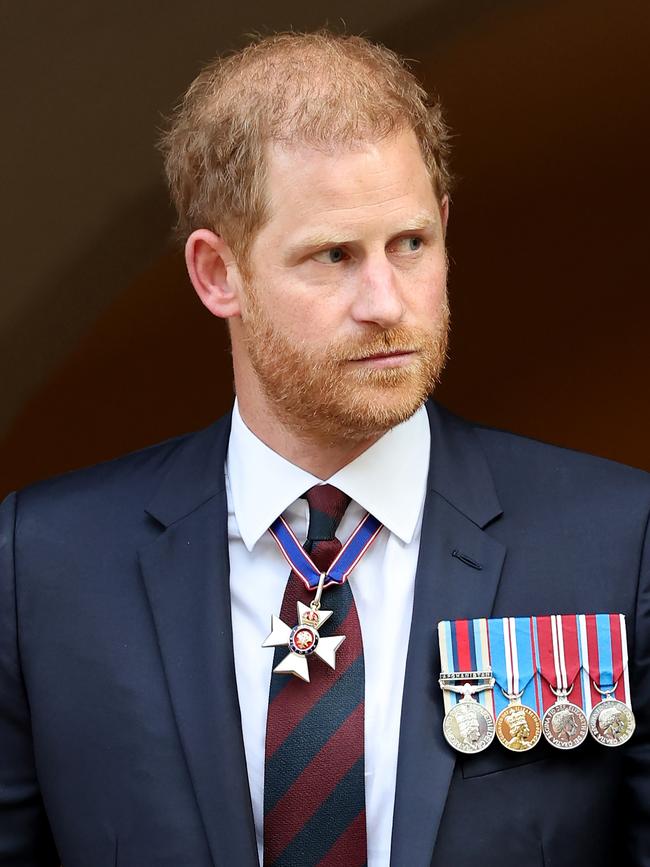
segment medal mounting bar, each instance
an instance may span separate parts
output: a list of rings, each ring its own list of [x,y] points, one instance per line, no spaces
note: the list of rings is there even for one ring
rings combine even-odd
[[[482,680],[494,680],[491,669],[483,671],[457,672],[442,672],[439,677],[439,682],[441,686],[445,683],[461,681],[468,681],[470,682]]]

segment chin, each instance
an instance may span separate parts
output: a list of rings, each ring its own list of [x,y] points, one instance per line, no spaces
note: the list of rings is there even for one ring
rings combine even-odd
[[[344,406],[340,405],[320,415],[323,421],[327,421],[331,438],[339,440],[343,438],[357,442],[380,436],[410,418],[422,405],[429,395],[418,390],[418,394],[380,395],[369,393],[365,395],[357,392],[354,399]]]

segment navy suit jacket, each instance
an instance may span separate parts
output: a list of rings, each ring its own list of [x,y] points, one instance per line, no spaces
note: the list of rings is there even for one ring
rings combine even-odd
[[[391,867],[502,867],[503,863],[535,867],[650,865],[650,552],[646,535],[650,510],[650,476],[634,469],[467,423],[429,402],[432,449],[404,689],[393,832]],[[5,867],[181,867],[255,867],[257,856],[233,662],[224,470],[229,427],[228,416],[211,427],[98,466],[36,485],[4,500],[0,528],[0,866]],[[443,618],[593,612],[624,612],[628,617],[632,697],[639,728],[627,746],[611,750],[591,740],[567,754],[542,743],[529,753],[511,754],[496,743],[479,756],[461,757],[443,741],[436,623]]]

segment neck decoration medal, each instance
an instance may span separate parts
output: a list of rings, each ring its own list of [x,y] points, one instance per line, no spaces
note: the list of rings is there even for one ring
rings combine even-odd
[[[581,635],[584,647],[583,656],[592,681],[593,708],[589,717],[589,731],[596,740],[604,746],[613,747],[620,746],[629,740],[635,730],[635,720],[630,705],[626,631],[624,615],[616,614],[583,615]]]
[[[322,589],[335,585],[342,585],[377,537],[383,526],[376,518],[367,513],[339,552],[326,573],[320,572],[285,520],[280,516],[269,529],[290,567],[299,577],[308,589],[316,591],[310,606],[297,602],[298,624],[292,628],[276,616],[272,616],[271,632],[263,642],[262,647],[286,646],[290,653],[273,669],[274,673],[294,675],[306,682],[310,681],[309,670],[307,658],[313,654],[331,668],[335,670],[336,652],[346,636],[321,637],[319,631],[333,612],[320,609]]]
[[[487,748],[495,737],[493,694],[494,680],[489,664],[489,648],[487,634],[486,619],[478,620],[443,621],[438,624],[442,672],[439,679],[439,685],[443,691],[446,713],[443,723],[443,733],[450,746],[462,753],[469,754],[477,753]],[[478,701],[471,696],[480,694]]]
[[[520,752],[532,749],[540,740],[542,728],[539,716],[533,708],[540,705],[539,685],[536,681],[536,652],[534,635],[530,618],[503,618],[488,621],[492,666],[496,682],[500,688],[503,698],[496,691],[495,704],[498,715],[496,719],[496,736],[502,745],[512,751]],[[504,707],[504,698],[509,701]]]
[[[569,700],[568,696],[575,690],[576,700],[582,704],[582,690],[579,676],[580,666],[577,619],[575,615],[554,615],[535,618],[540,666],[543,681],[544,704],[547,708],[542,721],[542,731],[547,741],[554,747],[564,750],[576,748],[584,741],[588,733],[587,719],[580,705]]]

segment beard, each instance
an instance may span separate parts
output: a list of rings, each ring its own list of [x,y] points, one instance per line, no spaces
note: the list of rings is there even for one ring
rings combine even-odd
[[[409,418],[424,402],[438,382],[446,361],[450,314],[446,294],[437,321],[429,328],[399,326],[387,329],[377,326],[369,327],[365,335],[332,341],[324,346],[317,347],[308,339],[295,340],[280,331],[260,302],[260,294],[249,280],[246,295],[246,315],[242,319],[243,336],[251,364],[265,395],[282,423],[302,438],[329,444],[340,443],[343,439],[358,442],[380,435]],[[414,353],[408,364],[394,367],[376,368],[352,360],[397,351]],[[312,329],[317,335],[318,323]]]

